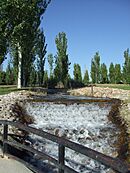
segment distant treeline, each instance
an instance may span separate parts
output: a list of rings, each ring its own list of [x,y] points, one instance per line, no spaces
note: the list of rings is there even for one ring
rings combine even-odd
[[[69,57],[67,53],[67,41],[66,34],[63,32],[59,33],[55,38],[55,42],[57,50],[57,55],[50,54],[46,57],[47,50],[46,52],[47,45],[45,42],[45,38],[44,33],[39,31],[39,34],[36,41],[35,50],[33,55],[33,62],[25,58],[22,67],[22,86],[26,87],[27,86],[39,86],[52,88],[57,87],[63,87],[68,88],[75,87],[79,87],[87,85],[91,83],[96,84],[100,83],[104,84],[106,83],[119,84],[121,83],[130,84],[130,59],[129,48],[124,53],[124,63],[122,69],[120,64],[115,64],[111,63],[108,68],[105,63],[101,63],[101,60],[99,52],[96,52],[94,56],[91,61],[91,67],[90,74],[86,68],[84,75],[82,73],[80,64],[74,64],[73,71],[73,79],[69,73],[70,64]],[[13,50],[11,55],[12,57],[8,64],[6,71],[0,71],[0,84],[17,84],[18,74],[18,49]],[[44,70],[45,60],[47,61],[49,66],[49,70]]]

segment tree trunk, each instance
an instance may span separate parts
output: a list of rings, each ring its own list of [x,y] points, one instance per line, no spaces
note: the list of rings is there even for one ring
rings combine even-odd
[[[22,78],[22,57],[21,48],[18,42],[18,55],[19,59],[18,66],[18,79],[17,88],[20,89],[22,88],[22,80],[21,82]]]

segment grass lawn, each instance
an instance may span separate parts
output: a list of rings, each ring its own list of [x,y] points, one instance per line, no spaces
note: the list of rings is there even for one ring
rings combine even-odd
[[[13,91],[18,91],[17,87],[14,85],[0,85],[0,95],[8,94],[9,93]]]
[[[126,84],[96,84],[97,87],[105,87],[114,88],[126,90],[130,90],[130,85]]]
[[[14,91],[18,91],[19,89],[18,90],[16,85],[0,85],[0,95],[2,95],[7,94]],[[130,85],[124,84],[96,84],[97,87],[105,87],[114,88],[126,90],[130,90]],[[21,88],[24,89],[30,89],[30,87],[26,87],[28,88]]]

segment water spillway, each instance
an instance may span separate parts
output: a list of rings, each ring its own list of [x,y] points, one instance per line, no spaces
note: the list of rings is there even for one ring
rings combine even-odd
[[[27,103],[25,107],[28,113],[29,114],[34,117],[35,122],[31,126],[41,129],[50,133],[70,140],[110,156],[115,157],[117,156],[117,149],[116,145],[120,131],[115,124],[112,123],[109,118],[109,114],[111,110],[112,106],[110,99],[93,98],[79,97],[72,97],[66,96],[52,95],[48,97],[38,97],[33,101]],[[109,171],[109,170],[100,164],[88,158],[69,149],[65,152],[66,164],[70,166],[77,171],[86,173],[95,172],[100,172],[105,173]],[[57,158],[57,149],[58,151],[57,145],[47,140],[41,140],[36,136],[32,135],[30,136],[33,140],[32,145],[42,151],[50,154],[52,157]]]

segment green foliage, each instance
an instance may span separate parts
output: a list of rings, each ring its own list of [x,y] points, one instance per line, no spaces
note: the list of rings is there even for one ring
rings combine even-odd
[[[6,71],[6,75],[5,80],[7,85],[14,84],[15,84],[14,74],[13,67],[12,68],[10,63],[9,61]]]
[[[73,70],[74,80],[77,82],[82,82],[82,79],[81,68],[79,64],[74,64],[74,72]]]
[[[8,85],[12,85],[16,84],[15,77],[15,71],[13,66],[10,61],[9,63],[8,61],[8,64],[5,72],[3,71],[0,72],[0,84]]]
[[[115,83],[115,67],[113,63],[111,63],[109,69],[109,81],[112,85],[113,84]]]
[[[44,73],[43,80],[44,82],[44,86],[47,87],[48,87],[48,74],[47,69]]]
[[[97,51],[94,57],[96,70],[96,83],[100,83],[100,56],[98,52]]]
[[[107,68],[107,67],[104,62],[102,65],[101,63],[101,83],[107,83],[108,81]]]
[[[0,85],[6,84],[6,73],[4,71],[0,71]]]
[[[36,51],[37,63],[38,77],[39,86],[42,86],[43,84],[44,69],[45,61],[45,56],[47,52],[46,50],[47,46],[47,44],[45,42],[45,37],[43,31],[41,33],[39,30],[36,42]]]
[[[96,69],[95,64],[93,58],[91,61],[91,75],[92,83],[96,83]]]
[[[0,27],[2,31],[2,33],[4,33],[8,39],[12,39],[20,44],[21,46],[25,44],[25,41],[29,41],[28,37],[33,36],[40,24],[40,19],[41,15],[45,12],[47,6],[50,1],[42,0],[27,1],[23,0],[1,0],[0,3]]]
[[[33,64],[31,67],[31,71],[29,79],[29,82],[31,86],[35,86],[37,81],[37,73],[35,69],[35,66]]]
[[[111,63],[109,69],[109,82],[112,84],[117,83],[115,84],[122,83],[122,77],[121,68],[120,64],[116,64],[115,67],[113,63]]]
[[[56,66],[54,70],[55,77],[57,80],[57,82],[62,82],[64,85],[64,87],[67,87],[68,81],[68,75],[69,67],[71,63],[69,61],[67,51],[67,40],[66,35],[63,31],[62,33],[59,33],[56,37],[55,41],[57,49],[56,61],[55,62]]]
[[[89,83],[89,76],[87,68],[84,75],[83,83],[86,85]]]
[[[0,27],[0,64],[1,65],[6,57],[7,49],[8,45],[7,40],[5,37],[4,35],[3,37],[3,33],[1,33],[2,32]]]
[[[118,84],[122,82],[122,77],[121,68],[120,64],[116,64],[115,67],[115,83]]]
[[[123,72],[123,76],[124,82],[130,84],[130,58],[129,49],[127,49],[124,53],[125,63],[124,61]]]
[[[30,69],[30,65],[33,60],[33,55],[32,57],[33,52],[33,48],[35,44],[35,40],[37,35],[37,30],[39,27],[41,21],[41,17],[45,11],[47,7],[50,2],[50,0],[36,0],[32,1],[18,0],[0,0],[0,35],[3,41],[0,40],[0,50],[2,50],[0,54],[0,63],[2,62],[4,58],[3,58],[5,54],[6,54],[8,49],[7,49],[9,45],[16,48],[16,47],[20,48],[20,49],[22,56],[22,67],[21,65],[22,71],[22,76],[23,84],[26,86],[28,82],[29,78]],[[8,45],[6,44],[9,43]]]
[[[100,56],[98,52],[97,51],[95,55],[94,56],[94,57],[91,62],[91,75],[92,83],[100,83],[100,72],[101,74],[100,69]]]

